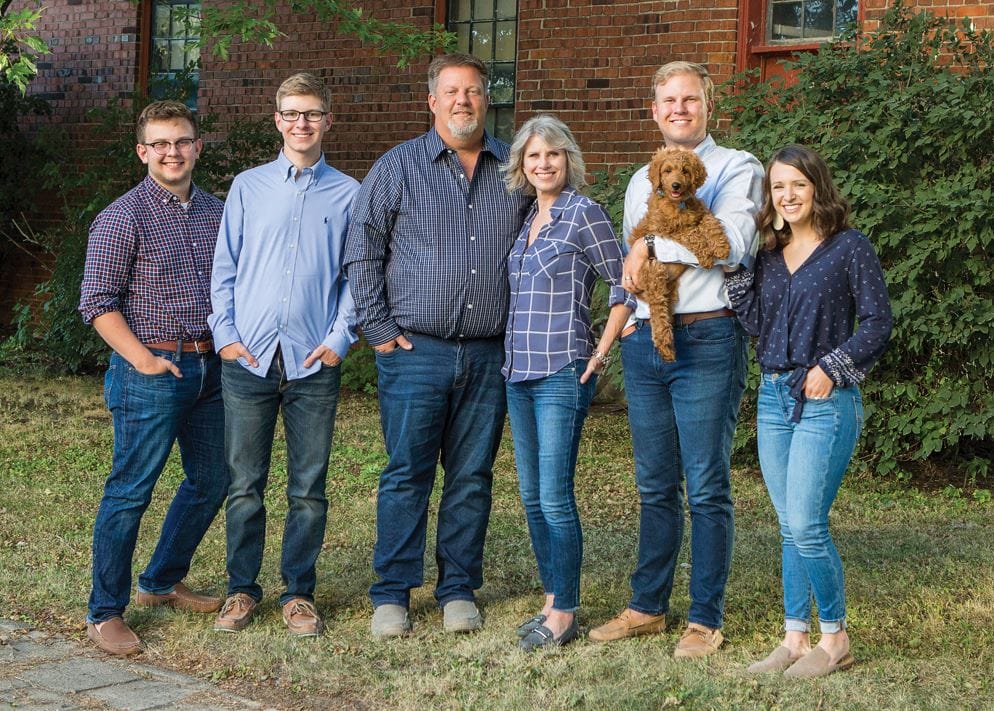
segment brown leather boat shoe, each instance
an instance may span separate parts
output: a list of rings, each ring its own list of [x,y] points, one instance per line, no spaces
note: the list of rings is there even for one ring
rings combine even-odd
[[[283,606],[283,618],[291,635],[304,637],[320,635],[324,627],[323,623],[313,603],[305,598],[297,597],[286,602]]]
[[[136,597],[136,604],[144,606],[170,606],[177,609],[199,613],[210,613],[218,611],[222,604],[222,598],[202,595],[193,592],[181,582],[175,584],[173,591],[165,594],[159,594],[138,590]]]
[[[114,617],[108,620],[97,623],[87,623],[87,635],[92,642],[102,650],[111,654],[124,656],[138,653],[142,651],[142,643],[138,636],[126,625],[121,617]]]
[[[258,605],[257,601],[249,595],[244,593],[235,593],[227,598],[215,621],[213,629],[217,631],[228,632],[238,632],[245,628],[249,623]]]
[[[662,632],[665,628],[665,614],[636,619],[632,616],[632,610],[626,608],[614,618],[603,625],[590,630],[589,639],[596,641],[610,641]]]

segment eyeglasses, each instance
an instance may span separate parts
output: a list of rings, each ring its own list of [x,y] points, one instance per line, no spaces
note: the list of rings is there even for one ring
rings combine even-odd
[[[187,138],[183,138],[174,142],[163,140],[142,144],[151,148],[158,156],[166,156],[174,145],[180,153],[185,153],[191,150],[197,139]]]
[[[313,123],[321,121],[329,112],[324,111],[312,110],[303,112],[296,110],[283,110],[278,112],[282,119],[288,122],[296,122],[302,114],[306,121]]]

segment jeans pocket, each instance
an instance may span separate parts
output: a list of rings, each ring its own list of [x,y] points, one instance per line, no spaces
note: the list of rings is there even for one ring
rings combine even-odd
[[[705,343],[727,343],[733,341],[735,337],[735,318],[721,317],[695,321],[683,327],[690,340]]]

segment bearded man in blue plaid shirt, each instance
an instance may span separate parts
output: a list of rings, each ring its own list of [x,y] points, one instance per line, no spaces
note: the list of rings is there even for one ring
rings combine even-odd
[[[122,619],[130,594],[132,561],[141,519],[174,443],[178,441],[185,477],[169,507],[156,548],[138,583],[137,602],[141,605],[166,605],[197,612],[212,612],[220,608],[221,599],[195,594],[183,585],[193,554],[224,500],[229,482],[223,452],[224,423],[219,364],[208,327],[211,264],[223,206],[219,199],[196,188],[190,176],[202,149],[195,117],[183,103],[161,100],[147,106],[138,118],[136,154],[148,167],[148,177],[97,215],[90,229],[79,311],[113,350],[105,379],[105,399],[112,415],[114,431],[113,461],[95,522],[93,536],[93,581],[87,616],[88,636],[98,647],[113,654],[126,655],[141,651],[141,641]]]
[[[377,508],[377,535],[373,564],[378,580],[369,590],[374,608],[371,633],[377,637],[402,636],[411,630],[408,611],[411,589],[422,586],[428,505],[439,460],[445,472],[438,510],[435,596],[442,609],[447,632],[471,632],[483,625],[473,592],[482,585],[482,557],[491,504],[492,467],[503,430],[506,407],[501,365],[508,298],[506,258],[523,218],[523,198],[505,190],[499,166],[507,160],[509,147],[484,131],[487,104],[487,69],[477,58],[462,53],[438,56],[428,68],[429,105],[435,126],[424,135],[396,147],[379,159],[363,182],[354,204],[344,261],[361,326],[376,355],[381,420],[389,461],[380,478]]]

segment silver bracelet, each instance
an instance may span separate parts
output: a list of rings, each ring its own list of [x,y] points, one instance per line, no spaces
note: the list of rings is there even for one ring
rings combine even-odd
[[[604,367],[606,367],[610,364],[611,360],[611,356],[602,352],[598,350],[596,350],[592,353],[591,358]]]

